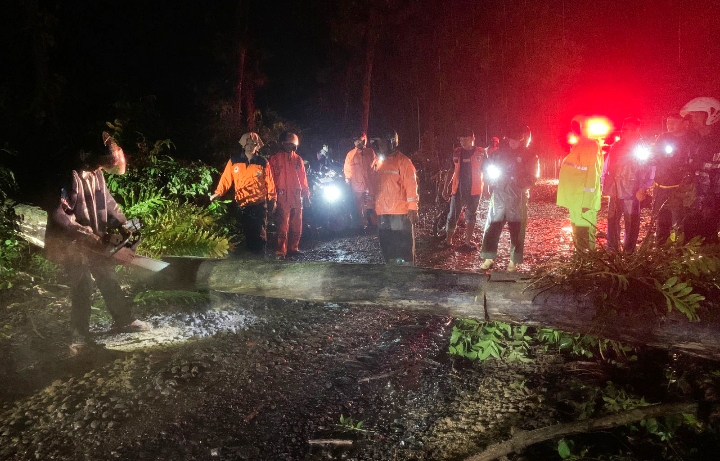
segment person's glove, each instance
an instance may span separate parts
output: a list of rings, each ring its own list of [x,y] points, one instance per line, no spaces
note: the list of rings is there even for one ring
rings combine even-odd
[[[273,199],[267,201],[267,210],[269,214],[273,214],[275,210],[276,201]]]
[[[214,193],[209,196],[209,201],[211,202],[215,200],[219,195]]]
[[[419,222],[419,217],[418,210],[409,210],[408,213],[408,217],[410,221],[413,225],[417,225]]]

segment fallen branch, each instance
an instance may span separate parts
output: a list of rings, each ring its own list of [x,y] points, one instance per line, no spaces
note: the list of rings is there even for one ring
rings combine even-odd
[[[333,439],[316,439],[314,440],[308,440],[308,444],[313,445],[338,445],[349,446],[353,444],[353,440]]]
[[[569,435],[607,429],[628,424],[645,419],[683,413],[695,414],[697,410],[697,403],[675,403],[671,404],[664,404],[638,408],[623,412],[591,419],[555,425],[531,431],[522,431],[515,434],[510,440],[491,445],[482,453],[469,457],[464,461],[491,461],[514,452],[517,452],[533,444]]]
[[[28,318],[32,326],[32,328],[37,335],[42,339],[48,339],[41,334],[40,334],[35,325],[31,317],[29,315]]]
[[[358,383],[364,383],[372,381],[370,380],[375,380],[384,378],[392,376],[398,373],[400,371],[398,370],[394,371],[377,375],[372,376],[358,379]]]

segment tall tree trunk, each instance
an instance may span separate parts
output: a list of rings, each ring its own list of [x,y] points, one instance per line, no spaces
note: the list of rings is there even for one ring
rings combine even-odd
[[[251,74],[245,84],[245,93],[244,97],[247,121],[247,126],[249,131],[254,131],[255,127],[255,83]]]
[[[364,133],[368,133],[370,111],[371,89],[372,72],[373,68],[375,48],[377,37],[377,14],[371,12],[369,23],[365,61],[365,76],[363,86],[363,99],[362,97],[363,111],[361,125]]]
[[[243,108],[242,107],[243,85],[243,81],[245,73],[245,63],[246,59],[247,49],[244,45],[240,45],[238,52],[238,57],[237,80],[235,90],[235,107],[238,119],[242,119]]]

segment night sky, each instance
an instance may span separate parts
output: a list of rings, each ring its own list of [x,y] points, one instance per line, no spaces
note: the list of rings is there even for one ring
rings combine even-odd
[[[659,132],[662,115],[698,95],[720,97],[720,5],[712,0],[561,1],[502,0],[475,1],[385,0],[276,2],[270,1],[142,2],[6,0],[0,8],[0,26],[3,73],[0,82],[0,144],[19,155],[2,157],[21,173],[42,160],[62,159],[79,146],[84,135],[125,114],[116,103],[153,100],[152,110],[142,116],[135,114],[133,128],[150,140],[171,138],[176,146],[173,156],[218,163],[226,148],[213,131],[220,102],[232,102],[238,71],[238,48],[247,49],[245,78],[254,80],[255,108],[291,122],[301,130],[305,157],[321,142],[336,146],[361,126],[361,98],[369,33],[376,33],[372,79],[370,132],[390,126],[398,130],[404,152],[413,153],[422,145],[416,161],[451,149],[458,128],[471,125],[482,144],[487,136],[501,135],[505,126],[516,121],[530,125],[539,150],[552,153],[558,148],[554,140],[566,131],[569,119],[577,113],[603,113],[617,120],[632,114],[645,119],[647,135]]]

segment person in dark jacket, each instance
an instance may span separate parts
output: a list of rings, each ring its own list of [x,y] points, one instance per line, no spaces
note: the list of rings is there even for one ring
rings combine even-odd
[[[465,207],[466,224],[464,242],[460,249],[466,251],[474,251],[478,248],[470,241],[475,227],[477,210],[484,187],[483,176],[483,164],[486,158],[485,148],[475,146],[475,136],[472,130],[466,129],[460,133],[458,139],[461,145],[453,151],[452,158],[453,172],[447,179],[445,186],[445,195],[450,197],[450,209],[446,222],[446,245],[450,247],[461,210]]]
[[[691,129],[699,135],[697,144],[690,154],[690,168],[693,178],[694,200],[690,207],[689,215],[685,221],[685,241],[697,236],[703,237],[705,243],[717,244],[720,240],[718,233],[720,225],[720,123],[720,101],[712,97],[698,97],[690,101],[681,109],[680,113],[689,120]]]
[[[602,193],[609,197],[608,209],[607,240],[608,248],[613,251],[619,251],[621,220],[624,220],[625,232],[623,243],[623,250],[628,253],[633,252],[636,247],[639,234],[640,222],[640,203],[646,196],[646,191],[653,183],[653,171],[648,163],[651,151],[649,144],[644,141],[640,133],[640,119],[629,117],[624,120],[621,133],[621,139],[612,145],[605,163],[602,179]]]
[[[488,270],[493,266],[497,253],[500,236],[506,222],[509,229],[511,244],[508,271],[513,273],[523,261],[523,257],[529,190],[535,181],[535,171],[537,164],[537,157],[527,148],[531,130],[525,126],[517,126],[508,131],[498,150],[491,154],[486,162],[485,177],[490,185],[491,195],[488,213],[481,250],[484,261],[479,269]]]
[[[660,244],[664,243],[670,238],[673,228],[682,231],[686,208],[684,202],[686,180],[690,174],[689,159],[690,154],[697,146],[699,135],[689,129],[689,120],[685,120],[679,113],[671,113],[666,116],[666,123],[667,131],[661,134],[656,138],[652,151],[652,164],[656,167],[653,195],[653,214],[656,220],[656,241]]]
[[[122,332],[144,331],[150,329],[150,324],[133,318],[130,301],[123,292],[116,278],[115,265],[123,262],[106,255],[103,241],[109,230],[122,226],[126,222],[126,218],[107,188],[103,173],[104,169],[121,175],[125,169],[124,153],[108,133],[104,132],[100,145],[96,150],[81,153],[81,166],[71,171],[60,191],[60,196],[55,205],[48,210],[48,223],[46,233],[46,253],[49,259],[60,264],[67,278],[71,296],[71,316],[70,323],[72,338],[71,348],[76,349],[92,342],[89,336],[89,322],[91,311],[94,278],[103,297],[107,308],[113,319],[113,331]]]

